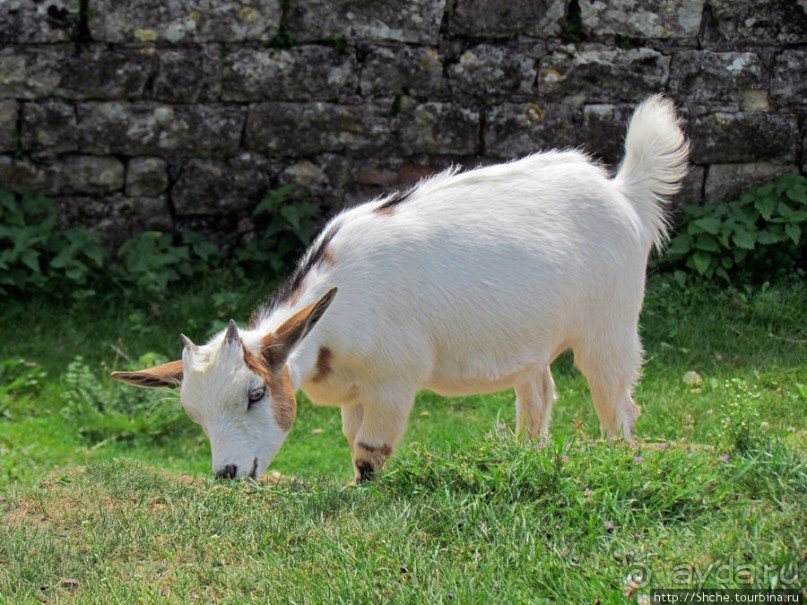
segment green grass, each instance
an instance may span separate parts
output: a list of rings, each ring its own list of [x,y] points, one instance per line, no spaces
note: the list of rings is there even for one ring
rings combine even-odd
[[[271,468],[285,477],[279,484],[211,481],[208,445],[204,435],[181,414],[174,391],[154,396],[108,381],[108,371],[179,353],[179,330],[200,342],[232,316],[241,322],[269,291],[266,285],[213,277],[194,291],[176,292],[157,305],[113,298],[67,309],[49,300],[3,301],[0,319],[0,475],[0,602],[150,602],[154,601],[367,602],[622,602],[655,587],[800,587],[805,579],[807,476],[804,445],[807,396],[807,287],[803,282],[745,290],[679,290],[671,279],[652,277],[641,322],[647,362],[635,397],[642,408],[636,446],[608,446],[598,440],[599,425],[584,381],[566,355],[553,367],[559,395],[550,440],[543,444],[519,444],[513,436],[514,394],[445,399],[426,392],[418,397],[405,441],[378,483],[348,488],[352,471],[337,408],[318,408],[301,398],[296,426]],[[687,386],[682,377],[696,371],[703,383]],[[628,580],[646,574],[636,589]]]

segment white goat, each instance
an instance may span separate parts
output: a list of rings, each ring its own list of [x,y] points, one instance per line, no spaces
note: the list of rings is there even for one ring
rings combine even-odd
[[[292,426],[296,414],[295,392],[301,388],[314,403],[341,406],[343,431],[349,443],[357,481],[369,478],[382,466],[403,434],[417,391],[427,389],[446,395],[464,395],[515,388],[518,434],[546,435],[555,391],[550,365],[563,350],[573,349],[576,364],[587,379],[604,435],[631,438],[639,410],[632,400],[632,389],[639,376],[642,352],[637,326],[643,298],[647,257],[652,246],[662,244],[666,229],[663,201],[678,190],[686,171],[688,148],[671,103],[656,95],[637,108],[627,132],[624,161],[614,178],[578,151],[552,151],[462,173],[454,168],[419,183],[415,188],[351,208],[331,219],[286,283],[240,332],[234,323],[200,347],[184,337],[183,360],[136,372],[115,372],[114,378],[140,386],[159,387],[181,383],[181,401],[190,418],[200,424],[210,439],[214,474],[220,477],[259,477],[276,454]]]

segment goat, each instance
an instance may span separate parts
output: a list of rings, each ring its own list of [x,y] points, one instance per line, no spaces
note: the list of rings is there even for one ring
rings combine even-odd
[[[626,135],[624,160],[613,178],[584,154],[573,150],[540,152],[515,161],[460,172],[455,167],[418,183],[415,187],[347,209],[330,220],[284,286],[239,330],[234,322],[201,347],[183,335],[183,359],[141,371],[113,373],[115,379],[145,387],[181,386],[181,403],[192,420],[201,425],[210,440],[214,473],[220,478],[259,477],[278,452],[296,416],[295,392],[301,389],[315,404],[341,406],[342,426],[350,448],[356,481],[370,479],[383,465],[404,433],[417,391],[427,389],[449,397],[515,388],[518,435],[546,436],[556,390],[549,366],[560,353],[571,348],[577,365],[587,379],[604,437],[631,440],[639,409],[631,398],[643,358],[637,325],[644,295],[646,262],[652,246],[661,247],[666,236],[665,200],[679,190],[687,169],[688,146],[670,101],[653,95],[636,108]]]

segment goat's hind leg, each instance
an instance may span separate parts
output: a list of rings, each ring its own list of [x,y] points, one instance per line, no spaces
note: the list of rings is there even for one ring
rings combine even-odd
[[[574,348],[575,363],[587,379],[596,410],[600,419],[602,435],[610,439],[618,438],[620,430],[627,441],[632,441],[634,426],[641,411],[632,398],[632,389],[639,376],[642,359],[642,350],[640,341],[636,328],[611,330]]]
[[[555,385],[548,364],[529,379],[515,387],[516,397],[516,427],[517,435],[521,439],[545,437],[548,433],[552,406],[555,399]]]

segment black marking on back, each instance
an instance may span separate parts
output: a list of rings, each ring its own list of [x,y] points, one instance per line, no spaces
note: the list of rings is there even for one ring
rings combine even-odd
[[[265,317],[288,301],[301,286],[307,274],[323,261],[327,247],[339,229],[339,224],[330,224],[324,232],[315,248],[310,248],[302,258],[293,272],[276,290],[268,302],[254,313],[249,323],[249,327],[255,327],[261,318]]]
[[[384,202],[374,209],[374,212],[381,213],[389,213],[400,204],[406,201],[410,197],[414,190],[413,188],[406,191],[396,191]]]

